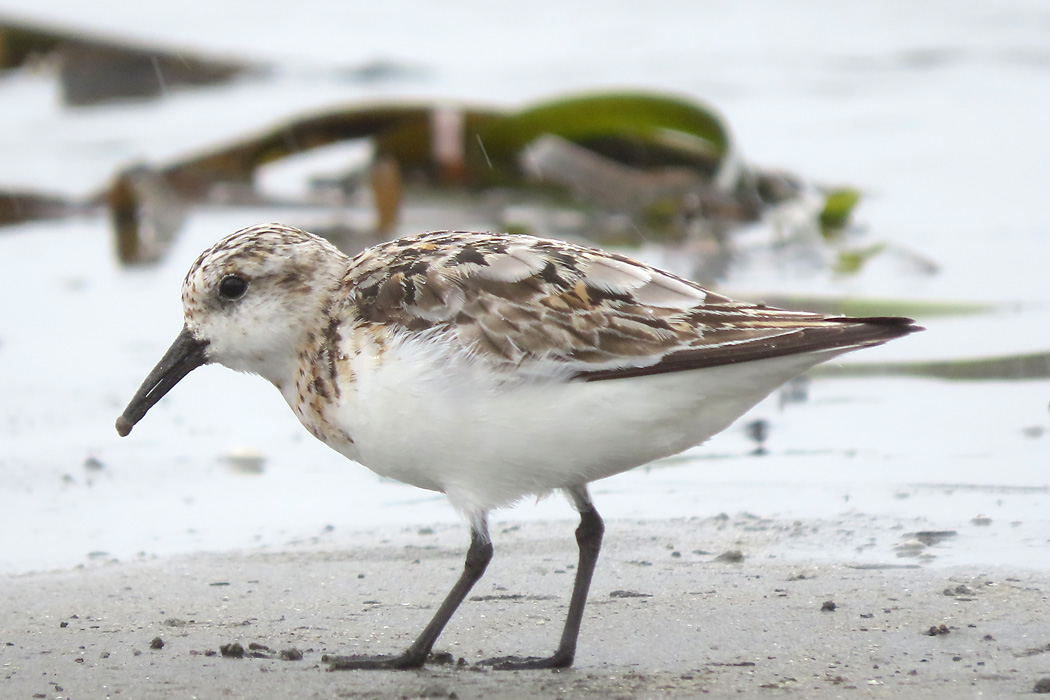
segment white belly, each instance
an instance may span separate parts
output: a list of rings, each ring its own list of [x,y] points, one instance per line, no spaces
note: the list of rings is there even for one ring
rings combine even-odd
[[[683,451],[717,434],[783,382],[828,358],[829,354],[788,357],[706,369],[626,379],[589,382],[558,379],[507,380],[462,357],[450,358],[436,344],[408,343],[385,355],[381,364],[366,356],[351,361],[357,379],[327,417],[348,432],[354,444],[328,442],[331,446],[379,474],[423,488],[443,491],[457,507],[474,514],[517,501],[524,496],[583,484]]]

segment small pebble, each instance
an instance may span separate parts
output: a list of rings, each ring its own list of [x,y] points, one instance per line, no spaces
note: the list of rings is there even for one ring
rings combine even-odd
[[[433,652],[427,657],[427,662],[434,665],[451,665],[455,663],[455,658],[450,652]]]
[[[1033,692],[1037,694],[1050,694],[1050,677],[1045,677],[1038,680],[1033,688]]]
[[[829,600],[823,603],[821,607],[821,611],[828,612],[835,611],[837,607],[836,602]]]
[[[647,598],[652,597],[652,594],[639,592],[635,591],[618,589],[610,592],[609,596],[613,598]]]
[[[221,645],[219,650],[221,655],[228,658],[243,658],[245,652],[243,646],[239,643],[235,642],[230,644]]]
[[[163,648],[165,643],[159,636],[152,639],[150,643],[150,648],[154,650],[158,650]]]
[[[240,472],[250,474],[259,474],[264,471],[266,459],[262,453],[250,448],[238,448],[228,452],[221,457],[233,469]]]
[[[918,556],[928,546],[918,539],[909,539],[901,543],[894,548],[896,550],[899,557],[911,557]]]
[[[958,532],[954,530],[926,530],[914,532],[913,538],[928,546],[933,546],[947,540],[957,536]]]

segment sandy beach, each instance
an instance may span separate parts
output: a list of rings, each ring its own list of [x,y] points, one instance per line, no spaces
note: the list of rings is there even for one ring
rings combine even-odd
[[[119,562],[99,561],[71,570],[7,576],[4,582],[7,603],[2,614],[4,696],[31,698],[460,698],[773,696],[907,698],[1007,697],[1031,692],[1040,679],[1050,675],[1050,573],[1019,568],[921,565],[906,557],[880,564],[810,564],[778,558],[778,543],[785,538],[826,538],[825,523],[761,521],[726,517],[662,522],[610,522],[584,625],[575,668],[564,671],[498,672],[476,663],[493,655],[550,653],[559,634],[576,559],[570,521],[508,525],[493,533],[497,558],[434,649],[446,657],[417,672],[326,672],[323,654],[401,651],[422,627],[460,569],[466,531],[460,527],[376,530],[270,550]],[[237,643],[244,657],[223,656],[219,648]]]
[[[461,571],[469,532],[441,495],[388,483],[313,440],[268,383],[217,367],[199,369],[158,405],[130,439],[118,438],[113,422],[183,324],[179,285],[199,252],[240,227],[272,220],[320,232],[372,227],[375,211],[363,177],[376,144],[362,139],[267,164],[255,173],[259,205],[238,205],[243,181],[219,188],[213,203],[193,205],[165,257],[153,265],[122,265],[109,212],[98,206],[71,217],[13,223],[0,238],[0,530],[0,700],[399,698],[974,698],[1028,697],[1050,674],[1050,332],[1050,228],[1047,223],[1050,4],[1028,0],[987,3],[529,3],[302,3],[261,12],[258,3],[3,0],[2,14],[27,22],[169,49],[262,62],[273,68],[221,86],[174,88],[155,100],[64,106],[59,61],[35,56],[0,80],[0,190],[87,205],[133,165],[160,169],[305,117],[352,105],[433,105],[440,116],[460,105],[518,111],[553,99],[612,90],[674,95],[722,114],[743,164],[799,178],[807,199],[826,188],[856,190],[862,198],[849,229],[833,236],[789,206],[728,237],[732,255],[716,289],[737,298],[914,316],[928,331],[854,356],[776,395],[701,448],[597,483],[591,491],[608,527],[572,670],[498,673],[478,664],[489,656],[550,654],[562,628],[577,557],[569,508],[559,497],[492,514],[495,559],[434,647],[448,662],[409,672],[327,672],[325,654],[397,653],[410,644]],[[399,235],[444,228],[578,230],[591,210],[522,206],[501,187],[476,199],[407,187]],[[663,223],[628,254],[687,277],[706,266],[710,243],[692,205],[680,212],[704,237],[664,245]],[[339,206],[327,204],[330,191],[361,182]],[[651,216],[613,216],[629,233]]]

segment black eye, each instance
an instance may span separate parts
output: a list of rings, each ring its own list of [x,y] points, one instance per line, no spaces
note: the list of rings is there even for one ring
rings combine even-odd
[[[241,277],[236,275],[228,275],[221,280],[218,287],[218,290],[221,297],[228,300],[234,300],[239,298],[244,295],[247,289],[248,285],[247,281]]]

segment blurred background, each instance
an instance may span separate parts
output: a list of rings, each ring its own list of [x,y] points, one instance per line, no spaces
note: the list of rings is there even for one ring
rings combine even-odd
[[[247,3],[3,2],[0,6],[0,527],[0,571],[17,572],[138,557],[311,542],[338,548],[340,532],[457,522],[442,496],[383,481],[312,440],[269,384],[212,366],[196,371],[161,402],[127,440],[118,439],[112,422],[181,327],[179,285],[191,261],[217,238],[248,224],[276,220],[327,235],[349,251],[407,232],[460,227],[521,231],[614,247],[742,298],[831,312],[911,315],[929,331],[848,357],[774,395],[724,434],[685,454],[594,485],[595,502],[608,520],[716,517],[827,523],[822,536],[783,540],[775,557],[872,562],[1004,563],[1050,568],[1050,234],[1045,201],[1050,179],[1050,6],[1031,0],[992,2],[746,2],[412,3],[299,2],[294,7]],[[573,518],[559,498],[498,513],[496,522]]]

